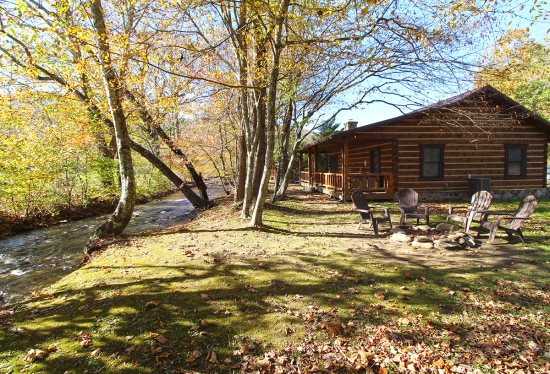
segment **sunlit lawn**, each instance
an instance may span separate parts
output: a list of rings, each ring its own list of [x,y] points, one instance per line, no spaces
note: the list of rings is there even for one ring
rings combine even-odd
[[[360,369],[406,371],[408,367],[448,370],[454,366],[486,372],[524,368],[540,371],[548,370],[549,248],[550,202],[541,200],[526,233],[530,245],[508,244],[504,236],[497,245],[460,253],[414,250],[406,246],[398,248],[386,238],[374,239],[370,231],[357,231],[357,216],[350,204],[337,203],[321,196],[310,198],[298,192],[290,199],[267,209],[264,231],[248,229],[227,200],[189,224],[167,232],[146,234],[106,250],[87,265],[64,278],[30,300],[3,308],[0,340],[0,372],[8,372],[158,372],[255,370],[289,372],[299,367],[315,371],[353,370]],[[47,358],[24,361],[29,349],[51,350]],[[433,204],[433,221],[443,221],[446,205]],[[517,208],[518,200],[494,204],[495,209]],[[393,219],[399,221],[396,208]]]

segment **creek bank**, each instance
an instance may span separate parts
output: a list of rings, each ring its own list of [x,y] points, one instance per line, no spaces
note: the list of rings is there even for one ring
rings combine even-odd
[[[78,205],[57,207],[55,212],[34,216],[24,219],[20,217],[0,215],[0,238],[11,236],[30,231],[30,230],[51,227],[64,223],[76,221],[110,213],[115,209],[118,201],[118,196],[112,198],[103,200],[95,199],[85,206]],[[170,189],[165,191],[151,195],[139,197],[136,202],[138,204],[143,204],[161,199],[177,191],[176,189]]]
[[[11,302],[28,296],[32,291],[42,288],[56,281],[76,269],[81,262],[84,256],[82,251],[94,229],[107,218],[104,214],[71,222],[65,222],[49,227],[32,230],[0,239],[0,298],[7,302]],[[180,193],[176,192],[165,197],[145,204],[136,205],[133,216],[125,231],[126,235],[134,235],[149,231],[153,231],[165,229],[187,222],[196,216],[197,212],[191,203]],[[209,184],[209,194],[212,200],[225,195],[218,184]]]

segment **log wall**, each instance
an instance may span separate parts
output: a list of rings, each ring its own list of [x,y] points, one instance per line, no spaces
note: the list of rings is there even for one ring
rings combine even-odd
[[[528,119],[515,118],[511,114],[502,113],[499,108],[474,101],[467,106],[458,107],[451,112],[444,112],[432,115],[428,118],[406,118],[399,122],[367,129],[363,132],[358,132],[353,135],[355,142],[388,139],[389,148],[384,148],[382,159],[384,168],[391,167],[391,139],[397,142],[397,155],[395,163],[396,190],[409,187],[421,192],[445,192],[462,193],[468,190],[467,174],[477,177],[491,178],[492,190],[536,189],[545,188],[546,172],[546,145],[548,141],[548,135],[538,128]],[[444,144],[444,165],[443,178],[439,180],[424,180],[420,174],[420,146],[426,144]],[[512,179],[505,176],[505,144],[527,144],[527,163],[526,176],[519,179]],[[361,168],[359,161],[372,146],[366,147],[355,146],[356,158],[350,153],[350,160],[357,160],[350,167]]]
[[[378,149],[380,152],[380,168],[379,173],[392,173],[392,140],[388,141],[384,141],[377,144],[362,144],[359,142],[351,142],[349,148],[349,174],[365,174],[370,173],[370,166],[371,162],[370,155],[370,151]]]

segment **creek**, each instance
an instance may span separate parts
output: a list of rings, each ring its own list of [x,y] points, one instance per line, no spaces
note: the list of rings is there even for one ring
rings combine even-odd
[[[106,219],[107,215],[103,215],[65,223],[41,229],[36,229],[0,239],[0,297],[5,302],[14,302],[28,295],[32,292],[47,286],[69,273],[75,270],[84,257],[83,248],[94,229]],[[154,201],[136,206],[131,220],[124,233],[130,235],[152,230],[165,229],[185,222],[192,218],[196,213],[192,205],[178,192],[169,195],[160,200]],[[220,186],[209,186],[209,197],[213,198],[225,195]]]

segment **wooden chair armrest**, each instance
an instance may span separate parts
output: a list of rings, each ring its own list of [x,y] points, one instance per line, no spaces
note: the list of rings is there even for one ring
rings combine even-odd
[[[463,209],[471,210],[471,206],[449,206],[449,211],[448,209],[449,214],[453,214],[454,212],[454,210]]]
[[[366,210],[368,209],[360,209],[356,208],[357,211],[360,212],[367,213],[371,213],[370,209]]]
[[[530,219],[530,217],[526,217],[524,218],[520,217],[508,216],[500,216],[496,219],[499,220],[521,220],[525,221]]]
[[[484,220],[488,220],[488,217],[492,215],[497,216],[506,216],[513,217],[513,212],[502,211],[482,210],[475,210],[472,212],[484,214],[483,215],[482,218]]]
[[[385,207],[377,206],[370,206],[371,209],[375,210],[379,210],[384,211],[385,215],[389,215],[389,208]]]
[[[486,210],[480,209],[475,209],[477,210],[473,210],[477,213],[483,213],[491,215],[506,215],[513,216],[514,212],[510,211],[503,211],[484,209]]]
[[[507,221],[516,220],[521,220],[525,221],[529,219],[529,217],[523,218],[511,216],[509,216],[499,215],[495,221],[495,226],[499,226],[502,220],[503,221]]]

